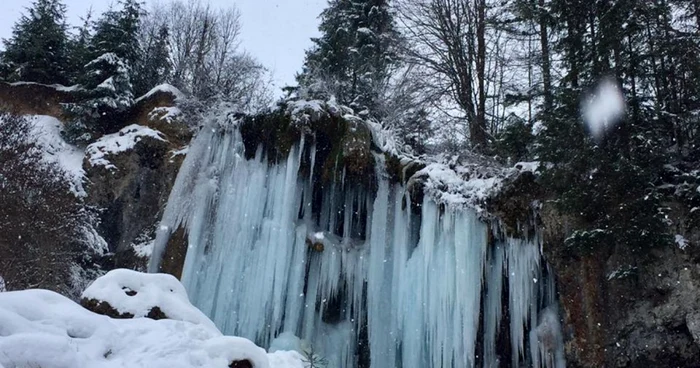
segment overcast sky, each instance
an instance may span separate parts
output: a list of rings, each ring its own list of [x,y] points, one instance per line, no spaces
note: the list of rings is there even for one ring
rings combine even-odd
[[[243,47],[258,59],[274,73],[276,84],[280,86],[293,83],[295,73],[300,70],[304,55],[304,50],[311,46],[310,38],[318,35],[318,16],[326,5],[326,0],[210,0],[211,5],[224,7],[235,4],[242,13],[243,27]],[[32,4],[32,0],[0,0],[0,38],[10,38],[13,25],[25,8]],[[63,0],[68,8],[68,21],[76,25],[80,23],[79,19],[91,6],[96,15],[107,9],[111,0]]]

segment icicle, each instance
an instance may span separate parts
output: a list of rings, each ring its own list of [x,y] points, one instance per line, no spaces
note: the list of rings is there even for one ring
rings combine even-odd
[[[502,310],[501,300],[502,296],[505,256],[505,248],[503,244],[497,244],[491,248],[489,264],[486,269],[487,286],[486,297],[484,303],[484,368],[495,368],[500,366],[499,358],[496,351],[496,339],[497,331],[500,326]]]
[[[520,358],[525,356],[525,329],[530,322],[534,324],[537,320],[537,294],[539,278],[539,263],[541,257],[538,244],[517,239],[508,239],[507,246],[507,253],[509,296],[510,324],[512,355],[513,366],[519,366]]]
[[[388,180],[379,180],[378,189],[374,203],[371,217],[368,221],[371,225],[369,247],[368,294],[367,316],[369,328],[370,358],[373,367],[396,367],[396,331],[392,331],[392,313],[393,309],[392,289],[393,263],[391,238],[392,234],[390,211],[390,192]],[[378,162],[377,177],[383,179],[386,175],[384,171],[383,156],[377,156]]]

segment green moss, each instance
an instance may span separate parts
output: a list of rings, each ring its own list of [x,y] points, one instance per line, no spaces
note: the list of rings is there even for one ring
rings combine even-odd
[[[295,143],[299,142],[301,138],[301,133],[298,128],[293,125],[290,117],[281,110],[276,110],[271,112],[255,115],[244,115],[240,117],[241,121],[240,131],[242,135],[245,148],[245,155],[247,159],[253,158],[257,151],[258,147],[262,146],[264,151],[270,162],[277,162],[286,159]]]

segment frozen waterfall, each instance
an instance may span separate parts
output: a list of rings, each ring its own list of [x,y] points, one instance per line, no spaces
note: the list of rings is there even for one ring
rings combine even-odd
[[[186,229],[188,245],[182,280],[194,304],[210,317],[224,333],[246,337],[265,347],[281,333],[298,335],[329,361],[328,367],[341,368],[370,364],[372,368],[497,367],[500,361],[511,361],[513,366],[560,367],[564,365],[552,278],[542,263],[538,238],[527,241],[516,239],[490,240],[489,228],[473,211],[436,204],[426,196],[420,203],[413,203],[405,186],[391,182],[383,173],[383,156],[377,155],[377,177],[373,186],[351,184],[343,177],[319,185],[315,144],[310,137],[293,146],[285,161],[270,162],[260,147],[252,159],[245,159],[243,140],[236,126],[205,128],[193,142],[169,200],[156,241],[151,271],[157,271],[170,236],[179,228]]]

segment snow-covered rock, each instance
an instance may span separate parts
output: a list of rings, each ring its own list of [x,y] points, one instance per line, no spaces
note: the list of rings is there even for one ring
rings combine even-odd
[[[470,207],[480,212],[484,210],[483,203],[487,198],[495,193],[499,190],[505,175],[490,175],[486,176],[476,175],[470,171],[467,167],[458,167],[454,169],[445,164],[435,163],[431,163],[414,175],[410,181],[409,185],[420,181],[423,186],[425,194],[431,197],[436,203],[448,205],[453,208],[466,207]]]
[[[205,323],[194,323],[167,319],[158,321],[145,318],[125,319],[113,319],[90,312],[72,301],[56,293],[44,290],[27,290],[0,293],[0,367],[85,368],[139,368],[177,368],[194,367],[225,368],[237,361],[248,361],[255,368],[303,368],[302,357],[297,352],[281,351],[269,354],[246,339],[221,335],[219,331]],[[172,286],[167,280],[164,285]]]
[[[157,107],[152,110],[149,114],[149,120],[158,120],[163,121],[167,123],[171,123],[179,119],[184,115],[181,109],[175,106],[170,106],[168,107]]]
[[[173,86],[169,84],[162,84],[153,88],[148,92],[135,100],[135,103],[139,103],[141,101],[149,98],[154,95],[158,93],[168,93],[174,96],[176,101],[185,98],[185,96],[180,90]]]
[[[213,323],[199,310],[190,304],[186,291],[180,282],[173,275],[163,274],[147,274],[125,269],[116,269],[95,280],[83,293],[82,297],[84,301],[97,301],[90,304],[96,305],[100,303],[106,303],[120,315],[129,315],[135,317],[145,317],[152,313],[155,307],[159,309],[158,314],[169,319],[184,321],[203,326],[214,331],[218,331]]]
[[[160,132],[144,126],[133,124],[122,129],[117,133],[106,135],[88,146],[86,151],[88,160],[91,166],[102,166],[108,169],[116,169],[116,166],[110,162],[108,156],[131,150],[141,141],[148,138],[160,141],[165,142],[164,135]]]

